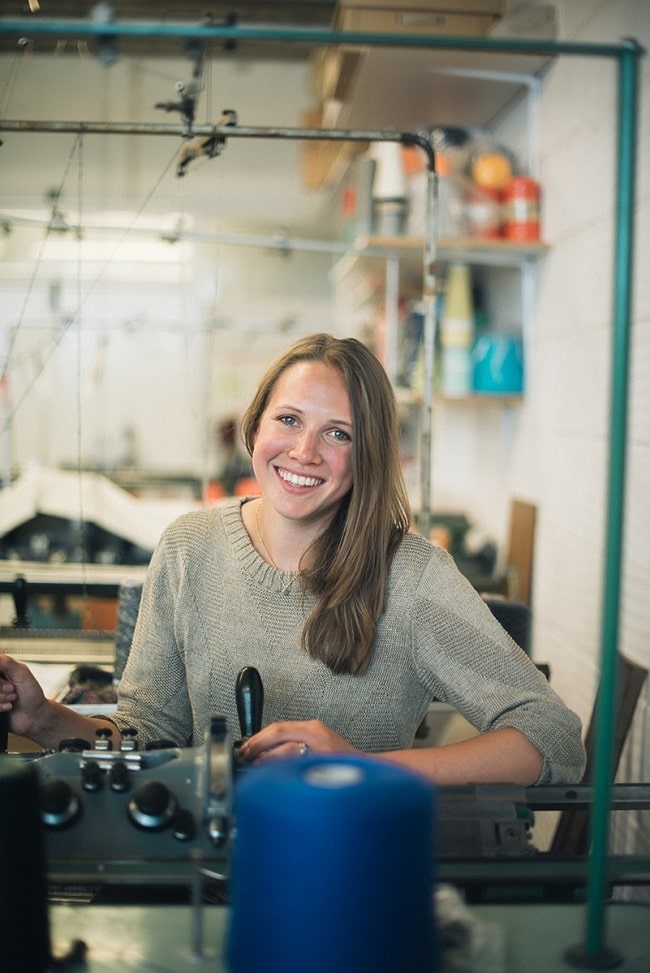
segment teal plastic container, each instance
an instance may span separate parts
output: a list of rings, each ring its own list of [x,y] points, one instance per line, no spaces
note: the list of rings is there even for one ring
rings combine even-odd
[[[473,391],[496,394],[501,393],[519,394],[524,391],[524,374],[522,341],[520,337],[511,335],[490,335],[484,334],[477,338],[472,349],[472,385]]]

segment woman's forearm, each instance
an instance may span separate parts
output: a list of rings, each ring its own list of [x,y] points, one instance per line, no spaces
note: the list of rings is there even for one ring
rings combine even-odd
[[[530,787],[537,782],[542,772],[543,764],[542,754],[522,732],[513,728],[500,728],[459,742],[439,747],[425,747],[389,752],[380,755],[381,759],[390,761],[419,772],[437,784],[450,785],[473,783],[512,783]]]

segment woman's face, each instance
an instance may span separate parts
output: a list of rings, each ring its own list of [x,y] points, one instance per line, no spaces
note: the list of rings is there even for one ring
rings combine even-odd
[[[303,361],[289,366],[278,379],[259,422],[252,455],[254,473],[266,500],[283,516],[296,520],[329,522],[352,485],[352,410],[343,376],[337,369],[319,362]]]

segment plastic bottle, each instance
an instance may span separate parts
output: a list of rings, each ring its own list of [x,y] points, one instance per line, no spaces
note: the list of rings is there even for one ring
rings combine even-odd
[[[470,274],[468,265],[457,263],[451,265],[448,271],[444,307],[441,324],[441,352],[440,391],[446,395],[464,395],[472,390],[472,347],[474,335],[474,316]]]

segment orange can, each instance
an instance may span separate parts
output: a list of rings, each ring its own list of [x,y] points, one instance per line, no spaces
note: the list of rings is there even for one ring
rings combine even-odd
[[[522,242],[529,242],[540,241],[540,191],[539,184],[534,180],[528,177],[516,176],[509,180],[504,193],[504,236],[510,240]]]

